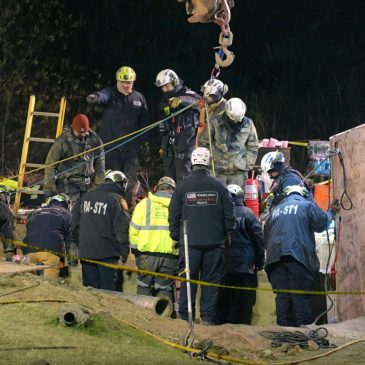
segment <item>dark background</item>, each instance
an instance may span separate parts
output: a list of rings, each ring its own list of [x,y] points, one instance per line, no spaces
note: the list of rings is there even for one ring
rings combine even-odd
[[[0,78],[3,93],[0,97],[0,116],[2,124],[1,172],[5,174],[16,172],[20,157],[29,93],[37,95],[37,110],[55,111],[60,97],[65,94],[69,99],[66,118],[66,125],[75,113],[84,112],[91,118],[93,126],[98,129],[102,110],[86,104],[86,95],[114,81],[115,71],[124,64],[134,68],[137,74],[136,89],[144,94],[152,114],[152,122],[157,120],[156,109],[161,93],[153,84],[157,73],[164,68],[171,68],[196,92],[209,77],[214,63],[213,47],[218,46],[219,28],[216,24],[188,24],[184,5],[173,0],[149,0],[61,1],[53,0],[45,3],[39,0],[0,1],[3,10],[0,20],[1,55],[4,61],[0,64]],[[282,140],[328,139],[331,135],[363,123],[364,116],[365,46],[364,6],[362,1],[348,0],[237,0],[232,12],[231,29],[234,35],[232,49],[237,57],[231,67],[222,70],[220,79],[229,85],[228,98],[233,96],[242,98],[248,106],[247,115],[254,120],[260,139],[272,137]],[[46,119],[33,128],[42,135],[55,133]],[[30,152],[34,162],[41,162],[45,155],[44,148],[37,148]],[[296,153],[303,158],[302,149]]]

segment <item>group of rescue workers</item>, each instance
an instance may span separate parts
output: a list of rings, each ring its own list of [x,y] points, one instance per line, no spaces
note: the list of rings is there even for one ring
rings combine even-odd
[[[155,84],[164,93],[160,104],[161,118],[165,120],[160,123],[161,145],[159,152],[163,159],[164,175],[158,182],[155,190],[136,204],[136,183],[139,170],[139,147],[150,148],[144,137],[126,142],[119,141],[121,137],[146,127],[150,121],[148,109],[143,95],[133,89],[136,75],[132,68],[124,66],[117,71],[115,84],[87,96],[87,103],[103,105],[102,123],[99,135],[91,129],[86,115],[79,114],[74,117],[70,129],[66,128],[50,149],[46,160],[44,191],[47,200],[44,206],[33,211],[27,219],[24,254],[28,255],[31,262],[52,265],[43,272],[45,277],[54,278],[58,277],[60,256],[72,254],[76,260],[69,259],[69,264],[81,263],[83,285],[112,290],[122,290],[123,272],[108,264],[126,264],[131,249],[135,256],[137,269],[176,276],[186,270],[184,243],[188,246],[191,279],[217,284],[254,288],[258,287],[257,272],[265,268],[273,289],[298,290],[311,290],[319,269],[313,231],[323,231],[335,215],[335,206],[325,213],[314,202],[310,191],[299,172],[286,165],[281,152],[274,158],[268,171],[273,181],[273,202],[263,230],[260,222],[253,212],[244,205],[244,188],[248,171],[254,167],[258,151],[258,138],[253,121],[245,116],[246,106],[240,98],[224,99],[228,87],[218,79],[208,80],[201,89],[206,107],[200,111],[202,104],[200,95],[188,88],[173,70],[167,69],[158,73]],[[203,324],[241,323],[250,324],[257,291],[201,285],[200,317]],[[137,294],[169,297],[179,303],[177,316],[188,321],[187,285],[182,281],[178,298],[175,281],[170,278],[139,273],[137,280]],[[277,324],[285,326],[298,326],[312,323],[312,315],[308,295],[278,292],[276,296]],[[13,221],[6,189],[0,188],[1,210],[0,221],[6,259],[11,260],[15,249],[11,242],[14,238]],[[194,319],[197,285],[192,284],[192,302]],[[184,221],[187,228],[187,243],[184,239]]]

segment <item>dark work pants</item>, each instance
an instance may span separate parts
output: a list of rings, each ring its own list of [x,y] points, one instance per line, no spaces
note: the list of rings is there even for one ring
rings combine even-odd
[[[164,174],[170,177],[176,181],[178,181],[191,175],[191,166],[190,155],[186,152],[181,153],[176,156],[173,151],[168,151],[167,155],[163,158]]]
[[[89,286],[100,289],[115,290],[115,283],[117,278],[115,269],[109,268],[104,266],[86,262],[81,259],[82,267],[82,277],[84,286]],[[107,258],[105,259],[101,259],[95,260],[107,263],[116,264],[118,263],[118,258]]]
[[[268,270],[268,276],[273,289],[298,290],[304,290],[308,291],[312,290],[314,281],[314,275],[303,265],[291,257],[281,257],[281,260],[277,263],[269,265]],[[276,293],[276,302],[277,324],[281,326],[290,326],[297,327],[302,325],[311,324],[313,320],[312,317],[310,297],[308,295],[285,293]]]
[[[224,247],[219,247],[218,246],[205,248],[189,247],[189,252],[190,274],[191,279],[220,284],[223,276],[224,256]],[[211,286],[202,285],[201,288],[200,311],[200,316],[202,320],[215,323],[216,321],[216,308],[218,297],[219,288]],[[188,320],[188,311],[187,290],[186,283],[182,281],[180,290],[179,307],[179,312],[181,319]],[[182,272],[185,268],[185,257],[184,246],[180,246],[179,271]],[[195,302],[197,289],[197,285],[191,284],[193,316],[193,320],[195,317]]]
[[[169,145],[164,155],[163,162],[164,169],[165,175],[170,177],[177,181],[185,178],[191,175],[191,164],[190,157],[195,145],[196,132],[195,128],[190,128],[186,129],[183,129],[175,138],[173,145]]]
[[[127,200],[129,204],[135,205],[135,194],[134,190],[137,182],[137,177],[140,171],[139,158],[138,152],[134,151],[121,151],[116,149],[106,153],[105,158],[106,169],[122,171],[125,174],[129,181],[126,194],[127,194]]]
[[[143,274],[139,274],[137,280],[137,294],[152,296],[160,296],[165,295],[169,297],[174,301],[175,299],[173,293],[175,282],[171,279],[159,277],[155,277]],[[176,276],[178,272],[178,257],[170,257],[153,255],[143,254],[136,255],[136,264],[138,269],[161,273]]]
[[[252,309],[256,301],[256,290],[245,290],[222,288],[219,291],[219,296],[217,308],[218,322],[220,324],[228,323],[237,324],[245,324],[250,325],[252,318]],[[231,273],[229,274],[225,274],[223,279],[222,284],[229,286],[235,286],[255,288],[258,286],[257,278],[257,274],[241,273]]]

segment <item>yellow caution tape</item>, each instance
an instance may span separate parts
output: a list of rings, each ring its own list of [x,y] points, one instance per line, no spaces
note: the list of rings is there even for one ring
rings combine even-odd
[[[36,246],[27,244],[21,241],[8,239],[5,238],[6,241],[14,245],[22,247],[26,247],[44,252],[49,252],[59,256],[64,256],[70,259],[76,260],[80,260],[80,261],[99,265],[117,270],[121,270],[133,272],[140,274],[170,279],[176,281],[185,282],[189,282],[197,285],[208,286],[231,289],[255,291],[265,291],[277,293],[305,294],[306,295],[365,295],[365,292],[341,291],[313,291],[297,290],[275,289],[256,287],[258,288],[225,285],[192,279],[189,280],[183,277],[166,274],[144,270],[131,268],[126,266],[108,263],[90,259],[85,259],[74,255],[66,254],[55,251],[49,250]],[[0,237],[4,239],[4,235]]]
[[[306,147],[308,146],[308,142],[292,141],[288,141],[288,144],[299,146]]]

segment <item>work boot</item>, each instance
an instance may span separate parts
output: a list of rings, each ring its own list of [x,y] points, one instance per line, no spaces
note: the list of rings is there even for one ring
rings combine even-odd
[[[205,326],[215,326],[216,324],[216,323],[213,319],[209,318],[204,318],[206,319],[201,319],[201,324]]]

